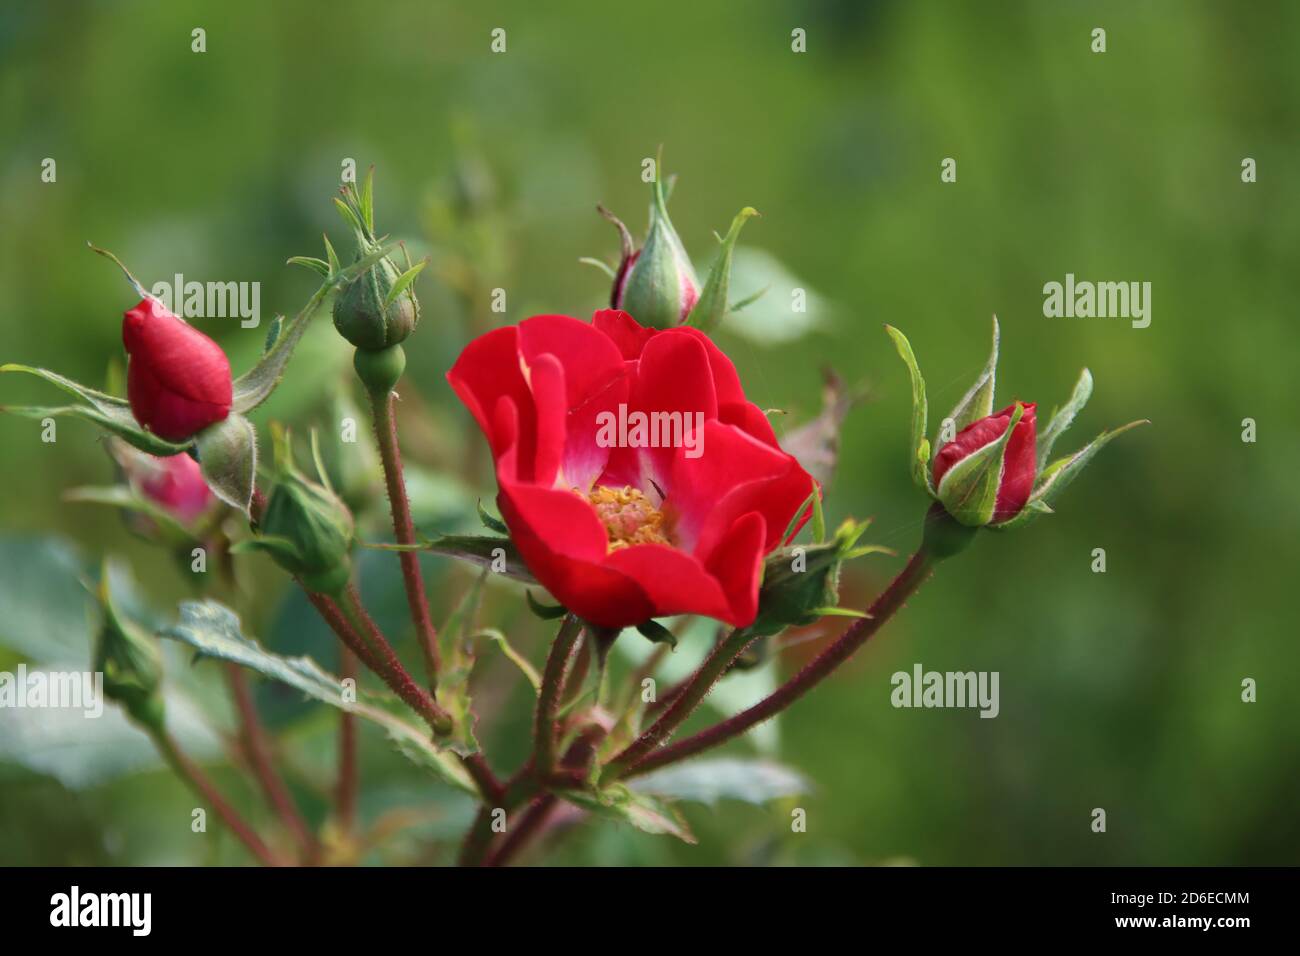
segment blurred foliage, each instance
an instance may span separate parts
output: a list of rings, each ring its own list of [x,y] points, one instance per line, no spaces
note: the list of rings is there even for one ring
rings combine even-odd
[[[983,364],[990,313],[1003,322],[1000,395],[1059,404],[1085,363],[1098,384],[1077,436],[1145,416],[1154,426],[1115,442],[1048,518],[1013,536],[987,536],[941,572],[848,668],[781,718],[779,757],[810,782],[810,794],[765,805],[684,805],[695,847],[606,823],[566,832],[547,859],[561,863],[1284,864],[1300,858],[1300,697],[1293,688],[1300,660],[1283,579],[1300,557],[1300,413],[1288,390],[1295,362],[1294,257],[1300,241],[1300,179],[1288,172],[1300,150],[1300,7],[1286,2],[1009,3],[661,3],[651,18],[633,5],[383,3],[356,19],[342,3],[68,2],[0,7],[0,360],[48,366],[95,385],[121,350],[120,315],[134,302],[116,272],[84,249],[87,239],[114,249],[147,283],[172,277],[261,282],[262,328],[205,320],[241,372],[257,358],[273,312],[295,313],[317,279],[283,264],[290,255],[318,255],[344,157],[378,167],[376,202],[385,227],[434,264],[418,282],[424,320],[411,340],[399,414],[424,530],[472,526],[474,498],[492,499],[486,452],[442,376],[470,334],[541,311],[584,315],[608,298],[607,280],[576,260],[617,251],[597,201],[640,223],[640,161],[664,143],[674,222],[698,266],[742,204],[763,213],[745,229],[744,272],[772,288],[720,334],[756,403],[801,421],[819,409],[823,365],[869,384],[872,400],[849,414],[827,518],[876,515],[870,538],[907,552],[925,507],[906,476],[908,385],[881,323],[904,329],[926,370],[935,409],[951,407]],[[60,502],[60,489],[108,481],[112,467],[91,427],[63,421],[55,445],[40,442],[38,423],[0,414],[0,670],[88,651],[91,620],[76,579],[106,550],[130,562],[150,607],[167,618],[188,589],[169,557],[130,537],[112,511]],[[188,792],[144,754],[121,775],[70,777],[12,759],[19,727],[0,712],[0,863],[197,863],[243,859],[228,837],[190,834]],[[362,818],[392,823],[395,808],[419,808],[369,856],[372,862],[442,860],[472,811],[464,796],[431,784],[364,728]],[[315,823],[327,814],[335,717],[286,688],[258,683],[259,704],[282,737],[288,780]],[[244,557],[240,575],[259,584],[240,613],[268,648],[336,664],[328,631],[267,561]],[[285,383],[254,420],[321,421],[350,356],[323,318],[302,342]],[[502,771],[526,756],[531,691],[503,655],[484,653],[476,683],[480,738]],[[1000,671],[1001,715],[891,708],[889,676],[920,661],[927,669]],[[1154,322],[1043,318],[1041,286],[1070,272],[1082,279],[1151,281]],[[365,596],[408,660],[416,659],[393,555],[366,550],[359,561]],[[506,587],[489,596],[488,620],[538,663],[548,634]],[[171,654],[168,675],[226,727],[217,670]],[[268,823],[256,791],[214,748],[195,751],[253,820]],[[817,307],[800,339],[762,344],[797,282]],[[868,560],[847,575],[843,604],[863,607],[902,559]],[[470,576],[426,557],[436,618],[443,619]],[[3,378],[3,403],[48,400],[39,383]],[[774,665],[788,672],[817,647],[807,642]],[[489,53],[489,30],[507,28],[508,52]],[[942,158],[957,158],[958,183],[939,183]],[[1259,703],[1240,702],[1243,677],[1259,681]],[[1093,27],[1107,28],[1108,53],[1089,52]],[[1089,831],[1091,808],[1107,809],[1108,833]],[[1259,162],[1258,184],[1240,182],[1244,156]],[[790,832],[794,805],[807,809],[808,833]],[[386,535],[382,512],[361,529],[370,541]],[[1088,570],[1095,547],[1107,549],[1107,574]],[[790,52],[792,28],[807,30],[807,53]],[[57,183],[39,181],[43,158],[57,160]],[[1244,417],[1258,421],[1258,442],[1240,441]],[[193,28],[207,30],[207,52],[190,52]],[[491,312],[491,289],[506,289],[506,312]]]

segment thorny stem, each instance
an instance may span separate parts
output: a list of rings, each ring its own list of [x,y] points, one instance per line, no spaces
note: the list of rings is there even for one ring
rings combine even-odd
[[[274,765],[269,739],[259,717],[243,670],[239,665],[230,662],[226,666],[227,678],[239,717],[243,749],[269,805],[297,841],[303,862],[314,863],[319,856],[319,848],[316,840]]]
[[[582,623],[573,615],[568,613],[563,620],[552,645],[545,667],[537,703],[534,731],[534,754],[532,762],[534,774],[544,781],[554,769],[557,731],[557,715],[563,688],[565,672],[578,637],[582,630]]]
[[[915,553],[906,566],[869,608],[868,617],[857,620],[820,654],[774,692],[755,705],[703,731],[632,761],[623,758],[632,748],[617,756],[604,775],[605,780],[633,777],[690,757],[735,738],[759,723],[786,708],[835,670],[884,625],[930,575],[937,558],[924,546]],[[735,650],[731,657],[739,656],[741,648]]]
[[[404,477],[393,406],[396,396],[390,391],[383,395],[370,394],[373,423],[384,471],[396,540],[399,545],[410,546],[416,544],[414,527]],[[431,619],[418,553],[410,550],[403,550],[398,553],[408,605],[424,656],[430,690],[435,696],[440,665],[436,631]]]
[[[394,692],[426,721],[436,734],[443,735],[451,731],[452,719],[437,703],[430,694],[417,684],[401,663],[392,647],[363,606],[355,584],[350,583],[342,593],[337,604],[355,634],[360,634],[367,643],[375,660],[380,666],[377,671]]]
[[[680,687],[670,689],[672,698],[660,717],[631,744],[609,762],[602,775],[611,780],[616,779],[671,737],[672,733],[685,721],[721,677],[754,639],[754,635],[746,629],[738,628],[717,644],[694,675]]]
[[[281,866],[287,863],[274,854],[255,832],[225,799],[206,776],[180,749],[174,738],[164,728],[149,731],[159,750],[175,773],[187,782],[199,797],[209,804],[227,827],[264,866]]]
[[[338,778],[336,794],[336,817],[343,833],[351,834],[355,826],[359,779],[357,757],[357,735],[356,720],[353,714],[347,711],[341,711],[339,729]],[[340,677],[356,679],[358,658],[347,646],[340,648]]]

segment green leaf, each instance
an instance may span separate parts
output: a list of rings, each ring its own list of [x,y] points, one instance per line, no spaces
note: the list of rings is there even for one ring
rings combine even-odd
[[[689,844],[697,842],[677,810],[668,803],[648,793],[632,789],[622,784],[615,784],[596,792],[568,790],[558,792],[564,799],[601,817],[629,824],[644,832],[656,835],[671,835]]]
[[[811,789],[809,781],[794,769],[771,760],[721,757],[695,760],[663,768],[631,782],[630,786],[637,791],[675,800],[688,800],[714,805],[725,798],[760,805],[779,799],[807,794]]]
[[[85,570],[80,552],[63,538],[5,535],[0,542],[0,644],[36,664],[85,669],[89,663],[92,604],[82,582]]]
[[[990,355],[984,368],[975,382],[954,408],[949,417],[954,421],[954,433],[959,432],[972,423],[992,414],[994,401],[996,370],[998,359],[1000,331],[996,314],[992,321],[992,343]]]
[[[937,489],[937,496],[949,513],[959,522],[970,527],[983,527],[991,522],[994,515],[998,490],[1001,481],[1005,447],[1024,413],[1024,406],[1018,402],[1008,424],[999,437],[957,462],[945,472]]]
[[[429,738],[427,729],[409,722],[381,706],[360,700],[346,700],[342,682],[308,657],[287,658],[270,652],[242,633],[237,616],[222,604],[209,600],[181,602],[179,623],[161,629],[160,636],[176,640],[193,648],[202,656],[235,663],[294,688],[309,697],[371,721],[383,727],[398,750],[414,762],[431,771],[444,781],[470,793],[477,793],[474,783],[455,756],[436,747]]]
[[[750,246],[738,246],[733,252],[730,287],[735,297],[722,321],[723,329],[761,347],[774,348],[794,342],[830,324],[834,313],[832,303],[813,289],[805,278],[795,274],[787,265],[768,251]],[[795,308],[795,290],[800,294],[802,309]]]
[[[509,578],[531,584],[538,583],[524,564],[511,539],[492,536],[464,535],[440,535],[421,544],[420,549],[447,556],[483,567],[491,567],[499,549],[504,556],[505,570],[500,573]]]
[[[475,716],[472,711],[469,683],[476,658],[476,638],[475,621],[481,604],[482,592],[488,571],[484,570],[477,578],[438,633],[442,664],[438,684],[438,701],[453,719],[453,730],[444,743],[451,749],[464,757],[478,752],[480,748],[474,734]]]
[[[1064,407],[1054,410],[1047,427],[1037,435],[1037,470],[1042,472],[1049,458],[1055,442],[1070,425],[1089,400],[1093,386],[1093,380],[1089,370],[1084,367],[1069,400]]]
[[[319,288],[252,369],[235,379],[233,385],[233,411],[243,414],[257,407],[271,395],[282,376],[293,351],[313,318],[336,287],[353,279],[387,254],[387,247],[378,247],[344,270],[336,271]]]
[[[541,675],[531,663],[511,645],[504,634],[496,630],[485,630],[482,634],[499,647],[502,652],[524,675],[533,688],[535,694],[540,694],[541,682]]]
[[[720,251],[711,268],[703,288],[697,301],[686,318],[685,324],[699,328],[704,331],[712,331],[722,319],[728,310],[729,291],[735,245],[742,228],[748,219],[760,214],[751,207],[745,207],[734,218],[726,236],[720,240]]]
[[[912,406],[910,471],[916,485],[931,494],[935,493],[928,466],[930,458],[930,447],[927,437],[928,415],[925,383],[908,340],[902,332],[886,324],[886,330],[894,342],[897,351],[907,367],[910,375],[912,395]]]

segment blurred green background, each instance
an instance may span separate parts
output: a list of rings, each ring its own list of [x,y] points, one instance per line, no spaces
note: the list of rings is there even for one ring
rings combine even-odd
[[[720,336],[759,406],[785,409],[796,424],[817,411],[822,365],[869,386],[871,398],[848,417],[828,517],[876,516],[869,538],[908,552],[926,506],[907,478],[908,380],[880,325],[904,329],[926,373],[935,422],[958,399],[985,360],[990,313],[1003,322],[999,398],[1061,403],[1085,363],[1096,377],[1094,398],[1060,449],[1135,417],[1154,423],[1111,444],[1050,517],[1013,536],[983,535],[833,680],[790,710],[759,744],[812,782],[809,794],[768,804],[684,804],[698,846],[603,823],[566,833],[541,859],[562,863],[1289,864],[1300,862],[1300,670],[1291,587],[1298,555],[1295,259],[1300,209],[1300,6],[1289,3],[788,3],[702,4],[191,2],[6,3],[0,10],[0,359],[50,367],[97,385],[120,350],[120,314],[135,301],[113,268],[84,249],[87,239],[115,250],[147,283],[172,277],[261,282],[262,328],[199,320],[244,370],[257,356],[272,311],[294,312],[314,289],[314,276],[283,264],[290,255],[319,255],[322,229],[345,241],[331,202],[345,157],[376,168],[379,225],[434,261],[417,286],[425,310],[402,390],[403,435],[424,530],[453,528],[472,511],[484,449],[441,376],[474,331],[543,311],[586,315],[607,296],[607,281],[578,257],[615,255],[616,234],[594,211],[602,201],[641,233],[647,196],[639,165],[663,143],[675,224],[700,268],[737,208],[753,204],[742,285],[773,287]],[[186,586],[168,556],[129,536],[112,511],[60,502],[65,488],[111,481],[111,466],[92,427],[61,420],[56,444],[42,444],[38,422],[0,414],[0,668],[83,659],[93,617],[76,579],[109,552],[132,567],[140,615],[167,621]],[[189,832],[190,795],[155,762],[143,737],[121,724],[65,725],[0,711],[0,863],[244,862],[229,838]],[[363,814],[373,823],[398,806],[420,807],[420,819],[370,856],[374,860],[442,860],[472,808],[411,768],[366,730]],[[258,689],[296,791],[315,821],[327,814],[335,716],[268,685]],[[191,666],[171,648],[168,673],[190,702],[171,711],[212,773],[259,825],[269,823],[254,789],[220,757],[219,735],[229,722],[214,664]],[[244,613],[249,630],[274,649],[335,662],[328,634],[270,563],[244,558],[259,587]],[[258,421],[317,422],[334,382],[346,383],[349,353],[322,317]],[[999,671],[1002,714],[891,708],[890,675],[920,662],[926,669]],[[1042,286],[1070,272],[1081,279],[1152,282],[1152,323],[1043,317]],[[529,694],[509,665],[487,652],[479,682],[480,735],[502,771],[526,755]],[[370,551],[361,560],[366,595],[413,663],[394,558]],[[549,632],[503,591],[486,613],[536,662]],[[904,558],[863,560],[846,577],[844,602],[864,607]],[[467,575],[429,560],[436,616],[444,619]],[[50,402],[48,386],[6,374],[0,403]],[[790,314],[791,287],[810,290],[810,313]],[[773,665],[786,673],[816,647],[804,643]],[[505,315],[486,310],[491,288],[507,290]],[[807,833],[791,833],[792,807],[807,809]],[[957,159],[957,183],[939,182],[944,157]],[[1258,183],[1241,182],[1242,158],[1257,160]],[[1258,703],[1240,701],[1245,677],[1258,681]],[[1093,27],[1107,29],[1107,52],[1091,52]],[[1094,807],[1107,810],[1107,833],[1090,831]],[[1091,573],[1093,548],[1106,549],[1107,573]],[[57,182],[40,182],[44,158],[57,160]],[[806,30],[807,53],[791,52],[792,29]],[[488,49],[495,27],[506,29],[506,53]],[[206,29],[206,53],[191,52],[193,28]],[[1258,441],[1241,441],[1246,417],[1258,422]]]

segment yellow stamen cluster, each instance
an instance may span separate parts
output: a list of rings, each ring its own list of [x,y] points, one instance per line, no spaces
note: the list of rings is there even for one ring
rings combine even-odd
[[[616,488],[598,486],[584,496],[595,509],[608,534],[610,551],[629,546],[649,543],[670,544],[668,522],[662,511],[652,505],[649,500],[640,490],[627,486]]]

